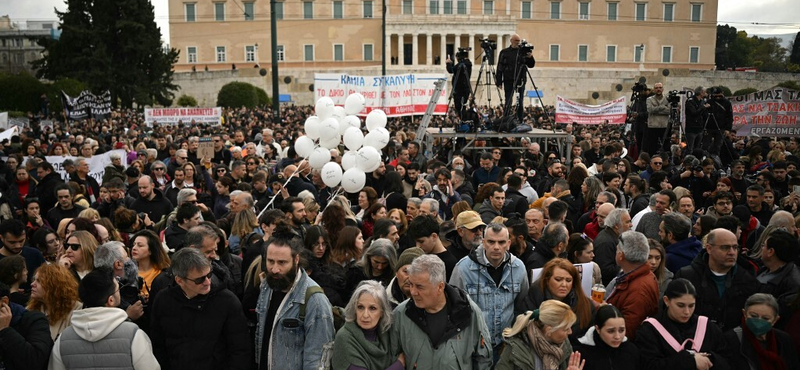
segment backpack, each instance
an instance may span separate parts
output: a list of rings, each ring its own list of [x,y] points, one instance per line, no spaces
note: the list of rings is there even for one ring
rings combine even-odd
[[[318,370],[331,370],[331,361],[333,353],[333,349],[334,341],[331,341],[323,345],[322,350],[322,354]],[[306,304],[311,296],[318,293],[324,294],[323,289],[319,286],[309,286],[306,291],[304,303],[299,307],[299,320],[304,322],[306,311]],[[332,306],[332,311],[334,322],[334,328],[336,333],[345,323],[344,309],[342,307]]]
[[[389,196],[395,192],[390,192],[388,195],[384,193],[384,194],[376,201],[385,207],[386,205],[386,201],[388,197]]]

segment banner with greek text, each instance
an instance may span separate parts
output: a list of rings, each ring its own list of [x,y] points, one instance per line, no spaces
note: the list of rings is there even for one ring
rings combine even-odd
[[[95,155],[88,159],[89,165],[89,176],[93,177],[98,183],[102,185],[102,180],[106,167],[112,164],[110,156],[113,153],[118,153],[122,159],[122,166],[127,168],[127,153],[123,150],[114,150],[101,154]],[[67,159],[76,160],[80,157],[66,156],[45,156],[46,160],[54,167],[54,169],[65,182],[69,180],[69,176],[64,169],[63,162]],[[21,165],[25,165],[29,157],[23,157]],[[1,157],[2,161],[6,161],[8,157]]]
[[[599,105],[588,105],[575,102],[557,95],[556,112],[555,118],[557,123],[597,124],[624,124],[627,118],[626,97],[621,97],[612,101]]]
[[[374,109],[383,109],[387,116],[392,117],[414,115],[421,115],[425,113],[435,88],[434,82],[442,78],[446,78],[446,74],[430,74],[412,73],[400,75],[374,76],[359,76],[344,74],[318,73],[315,76],[315,101],[323,97],[330,97],[336,105],[343,106],[347,97],[354,93],[361,93],[366,99],[366,108],[358,115],[365,115]],[[433,114],[438,115],[443,115],[447,113],[448,91],[448,84],[444,84]]]
[[[194,122],[194,124],[198,124],[202,123],[218,125],[221,123],[222,110],[220,107],[208,108],[197,108],[185,107],[183,108],[149,108],[145,109],[145,122],[150,125],[155,122],[162,124],[176,125],[180,122],[184,124],[188,124]]]
[[[800,91],[779,87],[774,87],[770,89],[745,95],[729,97],[733,110],[733,130],[737,132],[737,136],[751,136],[755,135],[764,136],[800,137]]]
[[[111,92],[107,90],[103,93],[99,95],[94,95],[88,90],[84,90],[76,97],[71,97],[61,90],[62,102],[68,119],[75,120],[79,120],[91,118],[103,119],[109,116],[111,112]]]

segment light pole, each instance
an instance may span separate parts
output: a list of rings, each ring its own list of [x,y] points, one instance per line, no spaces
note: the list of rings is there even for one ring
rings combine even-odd
[[[270,0],[270,12],[271,32],[272,76],[272,91],[273,99],[272,97],[274,123],[280,122],[279,88],[278,81],[278,63],[277,40],[277,29],[276,6],[276,0]]]

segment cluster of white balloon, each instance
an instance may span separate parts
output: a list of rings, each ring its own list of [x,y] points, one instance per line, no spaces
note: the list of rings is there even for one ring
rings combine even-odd
[[[381,149],[387,146],[390,140],[390,134],[386,128],[387,118],[385,112],[379,109],[372,110],[366,117],[367,135],[362,134],[361,119],[356,115],[365,108],[366,100],[360,93],[354,93],[347,97],[344,107],[336,106],[331,98],[327,97],[320,98],[315,105],[315,116],[308,117],[304,124],[305,135],[297,138],[294,143],[296,152],[302,157],[307,159],[312,168],[320,169],[323,182],[330,187],[340,186],[349,193],[356,193],[364,187],[366,180],[366,174],[375,170],[381,165]],[[330,161],[330,150],[337,148],[342,142],[348,150],[342,155],[341,165]]]

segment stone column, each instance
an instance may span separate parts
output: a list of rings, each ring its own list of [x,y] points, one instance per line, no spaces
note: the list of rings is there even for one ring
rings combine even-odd
[[[474,58],[479,54],[475,53],[478,51],[475,48],[475,38],[476,34],[474,33],[470,33],[468,42],[467,47],[471,47],[473,50],[469,51],[469,58],[470,60],[474,60]]]
[[[419,35],[418,33],[414,33],[413,35],[412,33],[412,61],[411,65],[414,66],[418,65],[419,57],[419,44],[418,46]]]
[[[386,35],[385,44],[385,48],[386,49],[382,50],[383,54],[383,60],[389,59],[389,61],[387,61],[387,65],[391,65],[391,60],[392,54],[391,56],[392,45],[391,41],[392,39],[392,35],[388,33]]]
[[[426,62],[425,64],[429,66],[433,65],[432,49],[432,36],[429,32],[426,36]]]
[[[398,34],[398,65],[404,65],[405,56],[404,53],[404,37],[405,35],[401,33],[402,34]]]
[[[440,65],[444,65],[447,58],[446,51],[446,41],[447,35],[445,34],[441,34],[440,37],[440,55],[439,53],[440,61]]]

